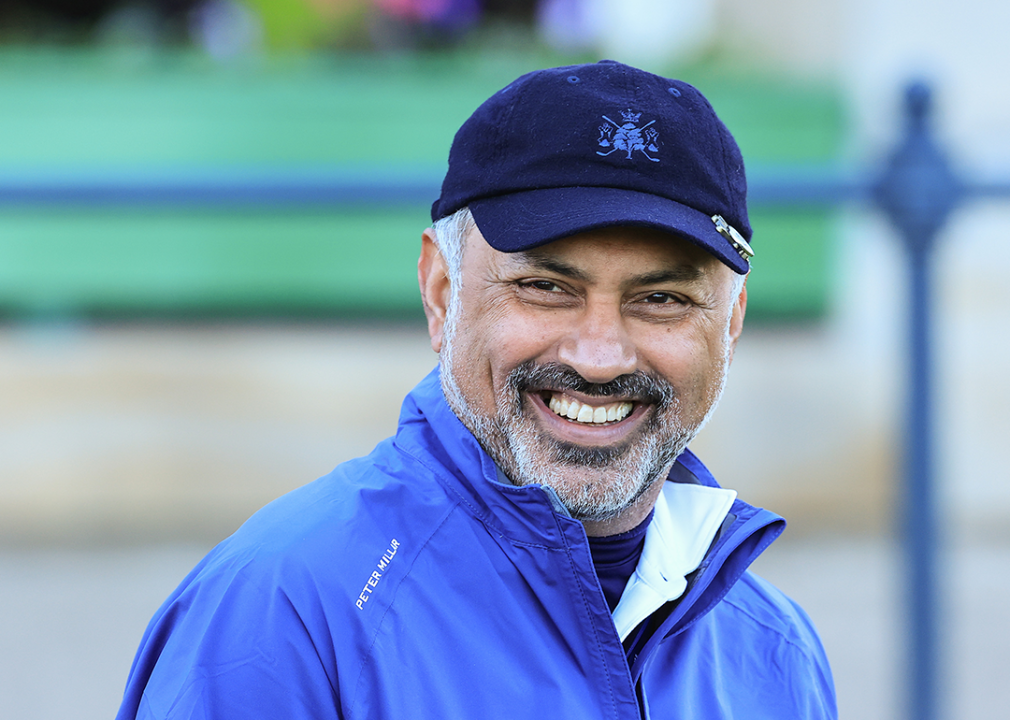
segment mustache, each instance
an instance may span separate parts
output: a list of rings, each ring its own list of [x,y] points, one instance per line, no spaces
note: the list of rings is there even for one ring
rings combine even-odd
[[[558,363],[537,364],[533,361],[525,361],[512,370],[508,377],[508,385],[517,393],[533,390],[570,390],[596,397],[618,397],[628,400],[651,404],[663,409],[673,404],[676,394],[673,386],[663,378],[640,371],[619,376],[605,383],[591,383],[569,366]]]

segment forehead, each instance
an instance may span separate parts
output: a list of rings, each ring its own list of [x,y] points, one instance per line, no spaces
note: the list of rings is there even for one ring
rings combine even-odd
[[[563,238],[533,249],[511,253],[500,252],[489,246],[477,228],[471,233],[467,250],[474,249],[489,261],[504,268],[556,270],[572,274],[590,273],[611,275],[620,274],[651,274],[657,272],[672,273],[682,280],[699,279],[732,272],[714,256],[679,236],[649,228],[616,226],[594,230]]]

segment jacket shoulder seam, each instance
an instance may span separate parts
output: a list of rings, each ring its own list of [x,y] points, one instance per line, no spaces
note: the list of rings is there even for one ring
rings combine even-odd
[[[782,641],[793,647],[807,657],[812,657],[812,655],[806,646],[798,642],[781,629],[770,624],[759,618],[742,604],[729,597],[724,597],[723,601],[737,610],[753,622],[782,639]]]

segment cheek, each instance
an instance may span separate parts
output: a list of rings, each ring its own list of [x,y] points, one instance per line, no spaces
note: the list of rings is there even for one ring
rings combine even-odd
[[[495,398],[503,392],[509,374],[518,364],[542,356],[545,343],[549,344],[548,333],[520,313],[499,307],[494,304],[464,303],[454,329],[452,340],[453,372],[462,391],[472,405],[492,413],[495,406]]]
[[[516,365],[531,359],[542,358],[556,341],[558,323],[552,319],[529,314],[511,307],[502,307],[503,303],[483,307],[471,315],[472,319],[468,324],[473,340],[473,360],[488,366],[491,372],[496,375],[509,373]]]
[[[686,333],[675,328],[669,328],[658,336],[651,339],[642,355],[647,361],[651,370],[658,373],[670,382],[684,402],[691,403],[705,400],[710,394],[712,385],[720,382],[726,346],[722,335],[698,332]]]

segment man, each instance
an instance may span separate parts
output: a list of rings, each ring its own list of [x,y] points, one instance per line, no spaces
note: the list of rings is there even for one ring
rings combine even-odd
[[[192,571],[151,622],[132,670],[119,718],[828,718],[837,716],[830,672],[815,632],[801,609],[745,568],[783,530],[782,518],[744,503],[718,485],[686,446],[711,413],[721,393],[744,316],[750,255],[743,163],[736,143],[695,88],[612,62],[535,72],[520,78],[485,102],[458,132],[417,265],[421,294],[439,367],[406,398],[395,438],[261,510]]]

